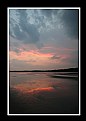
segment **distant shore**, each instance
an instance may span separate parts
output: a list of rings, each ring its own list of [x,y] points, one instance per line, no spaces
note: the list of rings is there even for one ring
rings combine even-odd
[[[22,70],[20,71],[21,70],[16,71],[18,70],[10,71],[11,72],[78,72],[80,70],[77,68],[68,68],[66,69],[59,69],[55,70],[57,69],[53,70]]]

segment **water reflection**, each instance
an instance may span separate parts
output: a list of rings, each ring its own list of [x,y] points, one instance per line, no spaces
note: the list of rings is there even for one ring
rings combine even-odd
[[[38,93],[44,91],[46,91],[50,92],[54,90],[54,88],[52,87],[41,88],[37,88],[31,89],[31,90],[26,88],[26,86],[18,86],[13,88],[16,88],[14,89],[21,91],[23,93]]]
[[[52,78],[51,75],[56,75],[59,73],[42,72],[44,73],[36,72],[22,72],[24,73],[16,72],[11,72],[10,75],[10,113],[46,113],[78,113],[78,79],[76,82],[75,79],[71,79],[57,78]],[[15,104],[18,108],[16,110],[14,106]]]

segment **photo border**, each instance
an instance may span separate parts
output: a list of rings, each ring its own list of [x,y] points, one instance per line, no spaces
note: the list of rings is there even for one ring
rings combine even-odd
[[[33,7],[8,7],[7,10],[7,115],[10,116],[31,116],[29,115],[34,116],[39,116],[37,115],[41,116],[39,115],[44,116],[44,115],[47,116],[45,115],[50,116],[80,116],[81,114],[81,69],[80,65],[81,61],[81,51],[80,53],[81,47],[81,34],[80,36],[81,32],[80,29],[81,31],[81,25],[80,27],[81,22],[80,17],[81,19],[81,8],[79,7],[35,7],[37,8]],[[9,91],[10,93],[9,88],[9,64],[10,66],[9,61],[9,10],[12,9],[78,9],[79,11],[79,31],[78,29],[79,33],[78,31],[79,35],[78,34],[79,38],[79,41],[78,39],[79,43],[78,45],[79,47],[78,51],[80,52],[78,52],[79,58],[78,56],[79,62],[78,60],[79,64],[78,63],[79,67],[79,113],[77,114],[9,114]]]

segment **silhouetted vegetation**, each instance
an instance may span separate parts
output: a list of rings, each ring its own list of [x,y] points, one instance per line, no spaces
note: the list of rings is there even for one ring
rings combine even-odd
[[[13,71],[9,71],[12,72],[78,72],[79,70],[79,68],[69,68],[65,69],[59,69],[55,70],[57,69],[53,70],[28,70],[16,71],[17,70]]]

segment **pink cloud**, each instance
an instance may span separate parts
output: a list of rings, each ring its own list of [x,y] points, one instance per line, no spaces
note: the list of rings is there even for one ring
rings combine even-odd
[[[71,61],[70,61],[73,57],[74,59],[74,54],[77,49],[69,48],[64,48],[58,47],[58,48],[51,46],[47,45],[40,49],[41,50],[37,49],[34,45],[34,49],[32,50],[30,46],[26,45],[23,45],[20,49],[19,47],[20,52],[19,50],[19,53],[18,53],[14,51],[10,51],[10,63],[12,66],[12,61],[13,59],[19,62],[20,61],[22,61],[22,68],[23,66],[24,68],[23,63],[27,65],[27,67],[32,66],[32,70],[33,68],[37,69],[35,68],[41,69],[39,68],[46,69],[53,69],[57,68],[56,69],[60,67],[65,68],[63,67],[71,66]],[[54,59],[50,59],[54,56],[57,58]]]
[[[24,51],[19,53],[13,52],[15,51],[10,51],[10,61],[13,59],[26,61],[26,63],[30,63],[30,62],[36,65],[40,65],[45,63],[46,64],[49,60],[50,56],[51,58],[53,54],[51,53],[45,53],[47,54],[42,53],[32,50],[30,51]]]

